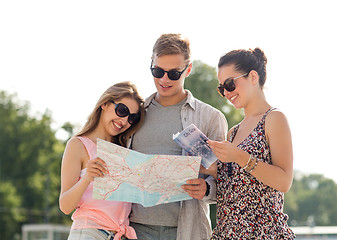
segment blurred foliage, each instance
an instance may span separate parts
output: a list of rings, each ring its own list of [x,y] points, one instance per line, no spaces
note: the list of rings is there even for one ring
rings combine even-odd
[[[68,137],[65,142],[67,142],[74,134],[74,130],[75,126],[71,123],[69,122],[67,122],[63,124],[61,128],[68,134]]]
[[[218,82],[216,69],[200,61],[193,61],[193,65],[191,74],[185,79],[184,87],[192,92],[193,95],[198,99],[210,105],[224,113],[226,117],[228,123],[229,129],[240,122],[244,116],[242,110],[236,108],[227,101],[227,99],[220,96],[217,91]]]
[[[333,180],[326,178],[322,175],[317,174],[303,175],[296,171],[292,186],[289,192],[285,194],[285,203],[284,212],[289,215],[289,224],[293,226],[302,226],[306,225],[313,226],[337,226],[337,208],[336,204],[337,194],[337,185]]]
[[[5,91],[0,91],[0,195],[0,239],[12,239],[15,233],[20,233],[22,223],[65,223],[69,217],[65,217],[59,210],[58,205],[58,200],[60,185],[60,165],[61,159],[64,149],[64,143],[55,139],[55,131],[51,129],[51,114],[47,111],[43,114],[39,114],[35,117],[31,117],[29,114],[30,107],[28,103],[23,103],[18,100],[15,95],[8,95]]]

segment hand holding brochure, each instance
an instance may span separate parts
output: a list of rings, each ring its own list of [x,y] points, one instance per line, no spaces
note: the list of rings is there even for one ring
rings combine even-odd
[[[178,144],[188,153],[192,156],[201,156],[202,158],[201,163],[205,168],[209,168],[217,159],[217,158],[212,151],[207,142],[209,139],[193,124],[191,124],[181,132],[179,134],[179,132],[173,135],[173,140]]]

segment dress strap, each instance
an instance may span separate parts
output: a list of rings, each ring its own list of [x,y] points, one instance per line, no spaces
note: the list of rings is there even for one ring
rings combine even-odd
[[[237,124],[237,125],[233,127],[233,132],[232,130],[231,134],[229,138],[229,142],[232,142],[234,138],[235,137],[237,132],[239,128],[239,125],[241,124]]]
[[[263,116],[261,120],[263,123],[265,120],[265,119],[269,113],[278,108],[272,107],[271,108],[267,110],[267,111]]]
[[[85,136],[77,136],[78,139],[81,140],[81,141],[84,145],[89,155],[90,159],[92,159],[96,158],[97,152],[97,148],[95,143],[87,137]]]

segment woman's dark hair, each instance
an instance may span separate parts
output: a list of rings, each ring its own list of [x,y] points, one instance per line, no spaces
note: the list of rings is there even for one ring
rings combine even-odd
[[[237,71],[244,73],[248,73],[253,70],[254,70],[258,73],[259,77],[259,83],[262,89],[263,85],[264,86],[266,79],[266,69],[267,59],[263,51],[259,48],[255,48],[254,50],[249,49],[249,50],[242,49],[230,51],[220,58],[218,65],[218,69],[219,68],[225,65],[229,65],[234,64],[235,67]]]

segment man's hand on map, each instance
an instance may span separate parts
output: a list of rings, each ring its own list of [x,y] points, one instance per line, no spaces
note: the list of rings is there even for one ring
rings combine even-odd
[[[95,178],[93,177],[103,177],[104,175],[104,173],[108,173],[107,168],[106,170],[107,165],[106,165],[105,161],[99,158],[95,158],[88,161],[87,165],[87,169],[86,173],[85,178],[88,178],[90,182],[91,181]]]
[[[199,179],[195,179],[187,180],[185,185],[182,185],[183,190],[185,190],[188,194],[191,197],[200,200],[205,196],[206,190],[207,188],[205,180],[201,178],[197,178]]]

